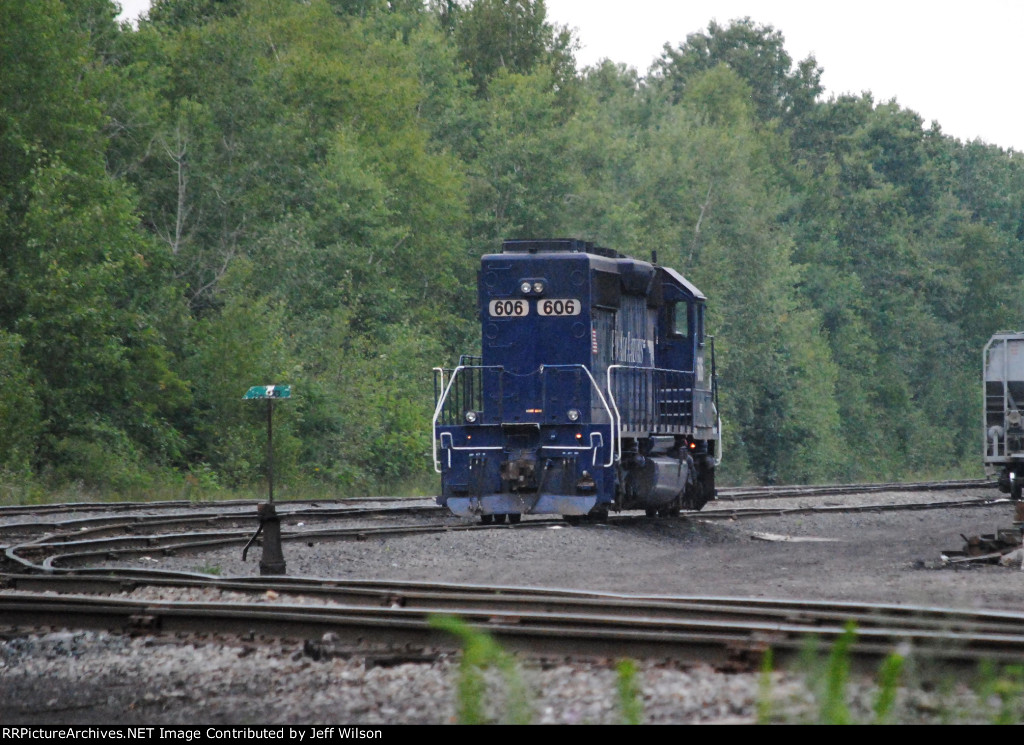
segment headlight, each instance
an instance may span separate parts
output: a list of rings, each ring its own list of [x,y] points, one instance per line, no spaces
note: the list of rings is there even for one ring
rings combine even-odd
[[[520,287],[522,293],[526,294],[530,293],[531,289],[531,283],[527,281],[523,281]]]
[[[544,289],[544,284],[538,281],[533,283],[532,288],[534,293],[542,293]]]
[[[467,411],[465,414],[465,418],[466,422],[472,424],[477,421],[477,413],[474,411]]]
[[[570,421],[575,422],[579,419],[580,415],[579,411],[575,409],[571,409],[567,411],[567,416]]]

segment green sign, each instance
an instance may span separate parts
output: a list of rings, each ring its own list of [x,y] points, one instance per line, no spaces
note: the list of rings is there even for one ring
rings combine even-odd
[[[291,397],[291,385],[268,385],[266,386],[254,386],[249,389],[243,397],[243,399],[285,399]]]

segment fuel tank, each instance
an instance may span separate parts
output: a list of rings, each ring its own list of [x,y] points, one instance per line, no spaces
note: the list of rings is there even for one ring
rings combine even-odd
[[[626,507],[655,507],[667,505],[683,492],[686,487],[691,475],[689,459],[680,460],[675,458],[651,456],[638,456],[633,461],[625,479]]]

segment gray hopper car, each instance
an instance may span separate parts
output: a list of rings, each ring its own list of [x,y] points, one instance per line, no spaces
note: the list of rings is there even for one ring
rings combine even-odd
[[[983,365],[985,400],[984,422],[985,440],[984,464],[987,475],[998,477],[1000,491],[1009,493],[1014,500],[1021,500],[1024,483],[1024,332],[1000,331],[993,335],[984,348]]]

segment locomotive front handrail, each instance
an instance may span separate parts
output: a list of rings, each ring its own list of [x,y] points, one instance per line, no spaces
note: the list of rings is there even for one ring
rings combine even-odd
[[[432,455],[436,472],[441,473],[441,462],[438,451],[441,438],[447,436],[449,445],[440,449],[463,451],[501,450],[504,446],[455,446],[449,433],[437,433],[438,421],[442,417],[449,399],[461,372],[470,371],[481,375],[484,370],[490,370],[499,373],[499,381],[503,375],[511,374],[518,377],[539,374],[543,377],[545,370],[573,369],[578,370],[582,369],[596,394],[608,418],[610,429],[614,420],[611,408],[591,372],[584,364],[567,364],[563,365],[542,365],[535,371],[523,375],[507,371],[501,366],[459,365],[452,371],[446,386],[444,383],[445,369],[434,367],[435,379],[440,375],[443,391],[437,400],[432,421]],[[597,450],[605,445],[603,434],[591,432],[590,437],[590,446],[551,446],[562,450],[594,451],[593,462],[596,466]],[[615,461],[614,432],[612,445],[609,449],[608,459],[603,467],[610,467]],[[500,415],[497,422],[480,422],[477,426],[490,426],[507,424]],[[515,422],[515,424],[527,424],[530,422]],[[471,384],[470,391],[476,391]],[[500,393],[497,400],[501,400]]]
[[[544,370],[548,368],[559,369],[581,369],[585,372],[605,411],[608,415],[610,424],[613,430],[614,435],[614,418],[612,413],[612,409],[609,404],[592,374],[586,366],[581,364],[557,364],[555,365],[541,365],[539,371],[543,374]],[[608,462],[603,465],[609,467],[616,461],[614,442],[614,436],[613,437],[613,443],[610,449]],[[593,444],[593,437],[591,441]]]
[[[444,368],[434,368],[435,372],[435,380],[438,371],[440,371],[442,382],[443,393],[438,397],[432,420],[432,456],[434,463],[435,472],[441,473],[441,464],[438,455],[438,447],[439,437],[437,431],[438,418],[440,417],[452,388],[460,372],[470,366],[458,365],[451,373],[447,386],[443,386]],[[450,440],[451,437],[450,433],[442,433],[442,435],[447,434]]]
[[[448,371],[442,367],[433,367],[434,377],[434,385],[435,407],[445,391],[445,373]]]

